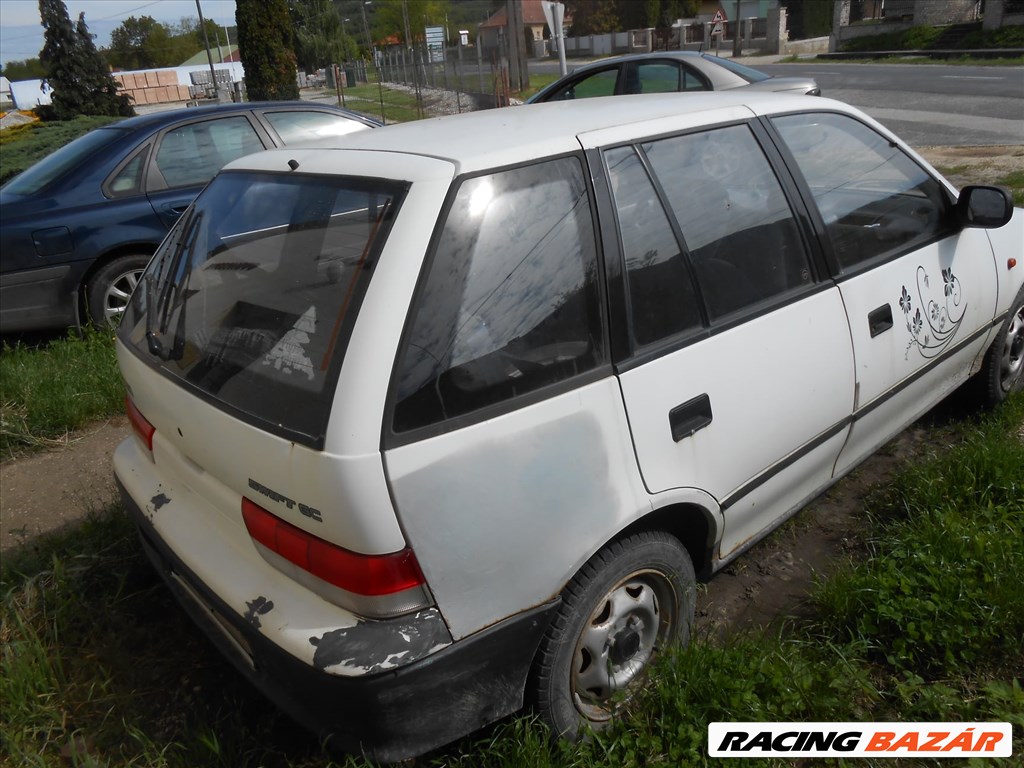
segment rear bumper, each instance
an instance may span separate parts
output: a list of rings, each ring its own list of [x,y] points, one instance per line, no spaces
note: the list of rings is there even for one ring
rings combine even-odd
[[[318,735],[332,750],[363,755],[386,763],[412,757],[448,743],[521,708],[526,677],[557,600],[527,611],[406,665],[360,676],[338,676],[320,665],[311,666],[280,648],[221,600],[164,544],[150,521],[119,482],[125,506],[135,518],[145,552],[187,612],[228,659],[252,684],[295,720]],[[387,624],[415,621],[432,624],[435,620],[426,610],[414,616],[383,622],[366,622],[388,632]],[[357,655],[366,642],[357,642],[344,653]]]

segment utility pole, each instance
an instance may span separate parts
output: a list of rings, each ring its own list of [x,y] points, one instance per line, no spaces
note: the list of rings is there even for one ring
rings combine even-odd
[[[733,58],[740,57],[742,51],[741,42],[742,34],[742,21],[740,16],[741,4],[741,0],[736,0],[735,5],[735,22],[733,36]]]
[[[208,60],[215,97],[219,104],[221,100],[220,91],[218,85],[209,41],[204,19],[201,8],[200,0],[196,0],[196,4],[198,13]]]
[[[507,33],[509,49],[509,64],[511,85],[512,89],[518,91],[529,87],[528,63],[525,46],[524,33],[525,28],[521,0],[506,0]]]

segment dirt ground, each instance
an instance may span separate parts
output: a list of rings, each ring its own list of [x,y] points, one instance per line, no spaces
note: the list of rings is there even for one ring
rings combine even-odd
[[[698,633],[720,636],[745,626],[760,626],[804,612],[810,586],[852,548],[863,532],[863,499],[871,488],[888,480],[902,463],[931,445],[932,429],[925,421],[911,426],[781,529],[735,561],[705,586],[698,600]],[[64,444],[50,451],[0,463],[0,554],[31,544],[37,536],[75,521],[90,509],[101,508],[117,497],[112,477],[111,452],[130,433],[126,418],[118,417],[70,435]],[[965,148],[927,148],[921,152],[937,168],[951,170],[950,180],[956,184],[993,182],[1010,172],[1024,170],[1024,146]]]

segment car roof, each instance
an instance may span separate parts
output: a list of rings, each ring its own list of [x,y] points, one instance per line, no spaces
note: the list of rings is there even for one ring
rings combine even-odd
[[[152,130],[181,121],[228,113],[241,113],[256,109],[266,109],[295,108],[322,110],[349,115],[354,119],[361,120],[361,116],[340,109],[332,105],[306,101],[294,100],[290,101],[269,101],[221,104],[182,108],[134,116],[103,127],[127,130]]]
[[[705,52],[689,51],[655,51],[642,53],[626,54],[604,58],[584,64],[573,69],[569,74],[574,74],[597,68],[624,62],[672,58],[705,58]],[[713,54],[708,54],[713,61]]]
[[[533,159],[581,150],[578,135],[663,118],[736,108],[748,116],[806,108],[856,111],[846,105],[828,99],[791,94],[760,93],[746,91],[654,94],[544,103],[495,109],[392,125],[380,129],[352,134],[314,148],[285,148],[249,156],[229,164],[229,169],[281,170],[291,158],[307,167],[314,163],[318,172],[344,174],[348,158],[330,156],[329,149],[353,149],[429,157],[447,161],[454,165],[456,173],[468,173],[527,162]],[[711,124],[722,118],[709,115],[707,122]],[[381,176],[390,174],[382,167]]]

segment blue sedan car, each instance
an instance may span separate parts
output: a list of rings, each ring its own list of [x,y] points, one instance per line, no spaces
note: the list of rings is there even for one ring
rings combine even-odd
[[[92,131],[43,159],[0,188],[0,333],[63,328],[90,321],[97,324],[116,324],[144,267],[174,221],[222,166],[240,156],[270,148],[339,136],[379,125],[362,116],[326,105],[303,102],[270,102],[223,105],[176,110],[131,118]]]

